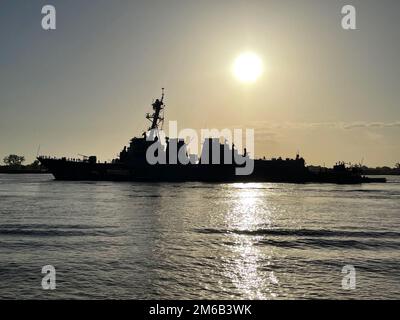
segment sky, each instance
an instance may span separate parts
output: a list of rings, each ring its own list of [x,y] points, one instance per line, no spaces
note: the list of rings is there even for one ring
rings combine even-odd
[[[46,155],[75,157],[79,154],[94,155],[105,161],[115,158],[132,137],[139,136],[149,126],[144,114],[151,111],[151,102],[159,96],[162,86],[166,88],[166,120],[177,120],[179,128],[255,128],[255,157],[294,157],[298,150],[308,164],[332,165],[338,160],[372,166],[393,166],[400,161],[400,146],[398,142],[400,131],[400,31],[400,1],[378,0],[272,0],[159,0],[138,1],[126,0],[48,0],[44,1],[2,0],[0,4],[0,159],[11,153],[24,155],[30,163],[38,153]],[[236,57],[245,50],[255,52],[263,60],[264,72],[256,82],[249,84],[238,81],[232,74],[232,65]],[[341,26],[341,8],[348,4],[354,5],[357,15],[357,30],[344,30]],[[50,31],[43,30],[41,9],[47,3],[55,6],[57,14],[57,29]]]

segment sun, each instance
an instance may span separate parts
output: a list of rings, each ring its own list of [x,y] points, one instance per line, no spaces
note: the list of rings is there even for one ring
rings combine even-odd
[[[263,64],[261,58],[256,54],[252,52],[246,52],[239,55],[235,60],[233,67],[233,72],[236,78],[240,81],[246,83],[254,83],[262,75],[263,71]]]

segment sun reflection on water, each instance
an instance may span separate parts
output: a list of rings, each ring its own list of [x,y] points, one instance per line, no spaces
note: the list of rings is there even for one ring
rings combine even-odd
[[[225,273],[231,280],[234,285],[243,297],[250,299],[269,299],[277,297],[276,288],[279,284],[279,280],[276,274],[270,269],[273,251],[272,250],[261,252],[260,248],[256,245],[260,237],[235,233],[231,233],[232,241],[235,245],[230,247],[230,257],[225,262]],[[252,231],[261,227],[266,228],[271,227],[272,220],[271,213],[268,207],[268,201],[265,195],[265,190],[260,189],[260,184],[237,184],[232,190],[232,195],[234,199],[231,206],[226,214],[226,223],[229,230]]]

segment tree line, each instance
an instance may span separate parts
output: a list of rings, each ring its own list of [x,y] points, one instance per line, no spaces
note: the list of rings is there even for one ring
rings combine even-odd
[[[40,169],[40,164],[38,160],[36,160],[31,163],[27,165],[22,165],[25,161],[25,157],[14,154],[11,154],[3,158],[3,162],[6,166],[6,167],[14,169],[26,168],[31,169]]]

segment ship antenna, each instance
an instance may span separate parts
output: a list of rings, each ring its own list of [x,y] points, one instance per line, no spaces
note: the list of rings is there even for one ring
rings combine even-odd
[[[164,114],[164,108],[165,106],[163,101],[164,99],[165,94],[164,92],[164,88],[162,88],[162,94],[161,98],[152,103],[153,109],[154,110],[153,114],[147,114],[146,117],[151,123],[151,125],[148,130],[150,131],[154,129],[157,133],[158,132],[160,125],[162,129],[162,127],[164,119],[163,112]]]
[[[164,93],[165,88],[162,88],[162,92],[161,101],[162,103],[164,99],[165,91]]]
[[[162,115],[160,122],[161,128],[161,130],[163,130],[165,115],[165,105],[163,101],[165,96],[165,88],[162,88],[162,94],[161,101],[163,104]]]

